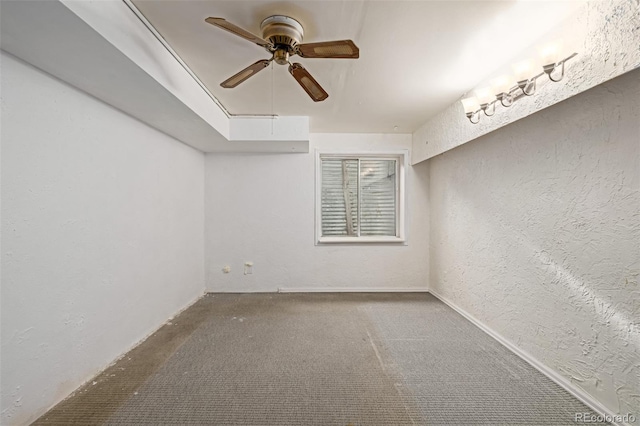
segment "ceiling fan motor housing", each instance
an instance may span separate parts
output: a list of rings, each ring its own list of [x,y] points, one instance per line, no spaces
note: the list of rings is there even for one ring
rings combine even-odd
[[[263,38],[271,42],[275,46],[274,59],[278,64],[286,64],[288,61],[288,56],[294,53],[296,46],[302,42],[304,33],[302,25],[297,21],[290,17],[282,15],[273,15],[263,20],[261,24],[261,29]]]

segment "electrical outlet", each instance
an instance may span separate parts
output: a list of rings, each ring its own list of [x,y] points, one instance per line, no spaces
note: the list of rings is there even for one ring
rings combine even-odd
[[[253,262],[247,261],[244,265],[244,275],[247,275],[252,274],[252,270]]]

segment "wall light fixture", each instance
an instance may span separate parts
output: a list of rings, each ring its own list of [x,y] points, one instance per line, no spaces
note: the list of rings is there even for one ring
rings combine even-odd
[[[466,115],[472,124],[477,124],[480,120],[481,111],[487,116],[495,115],[496,105],[498,100],[503,107],[509,107],[518,99],[523,96],[532,96],[536,91],[536,80],[545,74],[554,82],[560,82],[565,76],[565,63],[577,55],[577,52],[561,59],[562,45],[560,40],[539,48],[540,62],[530,58],[512,65],[513,75],[503,75],[491,81],[491,86],[477,89],[475,95],[461,100]],[[536,74],[536,70],[540,70],[540,66],[543,71]]]

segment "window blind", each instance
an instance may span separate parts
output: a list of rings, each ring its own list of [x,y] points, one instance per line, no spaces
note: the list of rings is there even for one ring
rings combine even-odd
[[[360,236],[396,236],[396,160],[377,160],[361,159],[360,164]]]
[[[321,160],[322,181],[321,186],[321,206],[322,236],[396,236],[397,211],[396,176],[397,160],[325,158]]]

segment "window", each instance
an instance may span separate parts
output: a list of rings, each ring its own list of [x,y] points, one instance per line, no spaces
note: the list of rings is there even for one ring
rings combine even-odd
[[[316,171],[316,239],[317,243],[404,242],[404,176],[406,152],[398,153],[352,154],[318,153]]]

